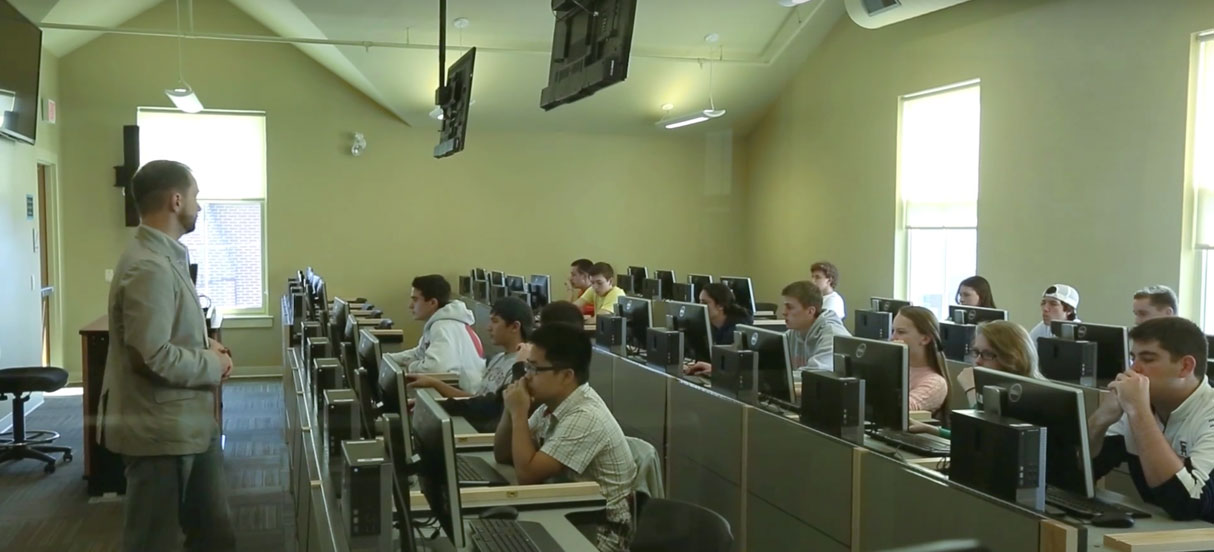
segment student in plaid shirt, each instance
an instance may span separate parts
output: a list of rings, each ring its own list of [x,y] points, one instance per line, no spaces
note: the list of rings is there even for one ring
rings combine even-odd
[[[600,551],[611,552],[627,550],[633,529],[628,498],[636,475],[636,465],[622,430],[598,394],[587,384],[591,354],[591,343],[581,328],[562,324],[543,325],[534,333],[524,378],[508,386],[504,394],[505,412],[496,430],[494,448],[496,461],[514,465],[520,485],[534,484],[552,481],[596,481],[607,500],[607,523],[600,528],[596,545]],[[528,417],[533,403],[539,407]]]

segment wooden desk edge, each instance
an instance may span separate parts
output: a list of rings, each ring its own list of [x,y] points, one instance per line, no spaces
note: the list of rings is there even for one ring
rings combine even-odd
[[[1166,531],[1148,531],[1105,534],[1103,542],[1104,548],[1125,552],[1180,552],[1209,550],[1214,539],[1214,527],[1210,528],[1185,529]]]
[[[1076,527],[1051,519],[1046,519],[1040,521],[1039,546],[1040,552],[1078,552],[1079,533]]]
[[[493,446],[495,434],[491,433],[473,433],[471,434],[461,434],[455,436],[456,446]]]

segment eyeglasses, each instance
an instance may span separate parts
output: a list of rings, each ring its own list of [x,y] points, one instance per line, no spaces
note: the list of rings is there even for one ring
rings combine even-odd
[[[988,350],[978,349],[972,349],[972,352],[976,358],[980,358],[984,360],[991,361],[998,359],[998,355],[996,351],[987,349]]]
[[[565,367],[555,365],[543,366],[538,366],[528,361],[524,362],[524,369],[526,374],[532,376],[539,372],[553,372],[565,369]]]

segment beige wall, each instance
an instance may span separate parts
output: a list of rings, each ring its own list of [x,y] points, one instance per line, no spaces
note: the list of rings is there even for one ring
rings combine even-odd
[[[267,225],[271,314],[276,316],[282,284],[290,271],[309,263],[328,278],[331,293],[367,295],[399,322],[407,321],[408,280],[415,274],[438,272],[452,279],[475,264],[517,273],[549,273],[562,282],[570,260],[582,256],[618,263],[721,273],[741,268],[742,204],[735,195],[708,195],[704,139],[685,135],[636,136],[478,132],[473,118],[467,151],[441,162],[430,157],[436,138],[432,121],[417,121],[418,128],[407,127],[291,46],[207,41],[187,42],[186,77],[209,109],[264,110],[267,114],[269,187]],[[138,106],[167,106],[162,90],[176,82],[176,54],[173,40],[107,35],[64,57],[62,67],[64,98],[64,199],[67,323],[74,330],[104,313],[107,289],[103,271],[113,266],[131,231],[123,227],[121,194],[113,186],[113,166],[121,161],[121,125],[134,123]],[[238,369],[279,365],[279,329],[225,330],[225,343],[233,349]],[[221,32],[260,34],[269,32],[223,1],[195,3],[197,28]],[[136,18],[128,25],[167,28],[173,24],[172,4],[168,2]],[[349,156],[350,134],[363,131],[370,145],[361,158]],[[68,366],[78,375],[78,343],[69,343]],[[403,324],[415,339],[417,325]],[[740,152],[734,168],[746,166]]]
[[[818,258],[833,259],[842,269],[841,291],[853,309],[869,296],[891,294],[895,288],[895,161],[898,96],[974,78],[982,78],[982,108],[978,272],[991,279],[999,306],[1010,309],[1014,320],[1029,326],[1039,320],[1037,306],[1042,288],[1058,281],[1073,284],[1081,291],[1081,317],[1092,322],[1130,324],[1129,295],[1144,284],[1159,283],[1175,286],[1181,281],[1183,189],[1191,33],[1214,27],[1214,2],[1183,0],[1143,2],[1132,0],[977,0],[879,30],[863,30],[845,18],[807,62],[749,138],[749,224],[752,241],[773,246],[751,250],[750,266],[768,294],[777,293],[781,283],[806,276],[809,263]],[[1196,294],[1186,294],[1184,314],[1196,317]]]
[[[35,366],[41,364],[41,344],[40,255],[33,247],[37,220],[26,220],[26,196],[31,195],[38,201],[37,165],[48,164],[52,182],[59,149],[58,128],[40,121],[38,125],[36,144],[32,146],[5,138],[0,138],[0,247],[0,335],[0,368],[16,366]],[[48,53],[43,53],[39,91],[41,98],[58,96],[58,58]],[[0,420],[11,412],[11,401],[0,401]]]

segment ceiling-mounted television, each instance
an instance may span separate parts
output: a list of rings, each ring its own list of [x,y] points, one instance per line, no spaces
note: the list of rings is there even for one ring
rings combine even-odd
[[[38,114],[38,94],[42,33],[40,29],[25,17],[6,0],[0,0],[0,135],[31,144],[35,143]]]
[[[548,86],[541,91],[541,108],[547,110],[585,98],[606,87],[626,79],[637,4],[637,0],[552,0],[555,23]]]

